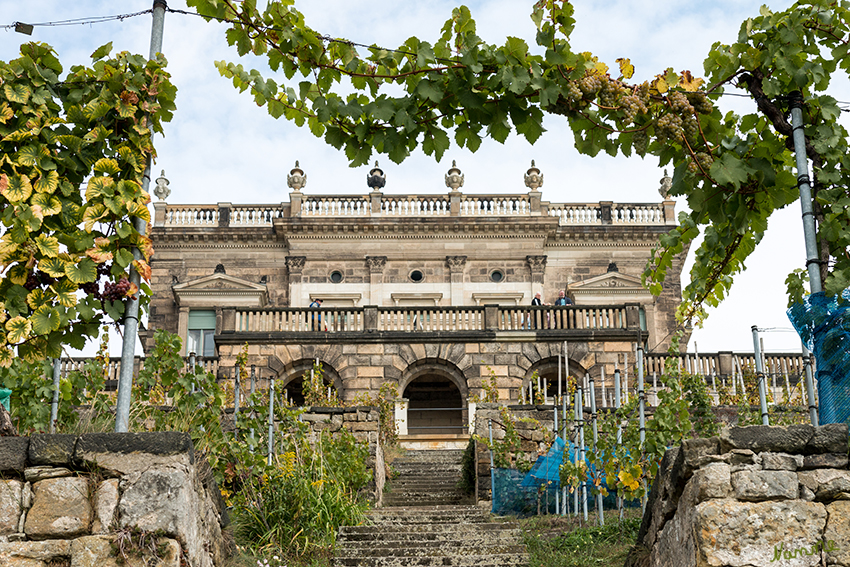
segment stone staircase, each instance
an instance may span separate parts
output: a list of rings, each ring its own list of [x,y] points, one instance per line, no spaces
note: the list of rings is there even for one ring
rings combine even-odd
[[[466,498],[456,487],[460,477],[460,462],[463,451],[442,450],[438,451],[408,451],[404,457],[392,463],[398,475],[389,482],[389,490],[384,496],[384,507],[369,512],[368,525],[340,527],[334,567],[406,567],[410,566],[475,567],[528,566],[528,556],[516,523],[490,521],[489,514],[480,507],[463,503]]]

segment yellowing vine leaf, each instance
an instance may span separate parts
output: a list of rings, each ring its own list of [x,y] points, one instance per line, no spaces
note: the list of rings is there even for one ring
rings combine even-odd
[[[616,60],[619,65],[621,76],[626,79],[631,79],[634,74],[635,69],[628,58],[619,58]]]
[[[27,319],[20,316],[16,316],[6,322],[5,327],[7,334],[6,338],[9,343],[14,344],[19,344],[26,340],[30,335],[32,331],[32,323]]]

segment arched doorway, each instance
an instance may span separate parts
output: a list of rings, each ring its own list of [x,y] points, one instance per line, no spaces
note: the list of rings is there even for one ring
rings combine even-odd
[[[464,418],[464,403],[459,389],[452,381],[445,377],[432,374],[424,374],[411,381],[406,387],[402,397],[408,400],[407,417],[408,435],[459,434],[466,433]]]
[[[310,360],[301,360],[293,364],[292,368],[286,372],[286,376],[283,388],[285,397],[294,405],[300,407],[305,405],[305,378],[309,381],[314,361]],[[339,380],[336,371],[326,365],[322,365],[323,377],[323,381],[326,388],[335,388],[337,391],[337,396],[341,398],[342,394],[339,390]]]
[[[529,400],[529,386],[533,379],[540,382],[534,383],[532,389],[536,391],[539,383],[542,391],[545,392],[545,403],[552,403],[559,393],[563,394],[567,392],[567,381],[569,376],[579,380],[586,374],[586,370],[577,362],[570,360],[566,369],[562,364],[560,371],[560,387],[559,383],[558,358],[549,358],[540,361],[530,368],[523,382],[523,391],[521,395],[521,399]]]
[[[450,363],[440,359],[424,359],[413,363],[406,369],[404,377],[399,382],[400,396],[407,401],[403,412],[396,416],[403,420],[400,429],[410,435],[463,435],[468,433],[469,412],[467,406],[468,389],[462,372]]]

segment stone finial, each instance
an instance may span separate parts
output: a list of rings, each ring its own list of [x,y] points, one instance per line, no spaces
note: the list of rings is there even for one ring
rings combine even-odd
[[[607,273],[615,272],[619,273],[619,270],[615,262],[610,262],[607,269]]]
[[[376,191],[384,187],[386,183],[386,175],[379,167],[377,160],[376,160],[374,168],[367,173],[367,186],[374,191]]]
[[[537,191],[543,184],[543,174],[541,174],[539,169],[535,165],[535,161],[531,160],[531,166],[524,175],[525,185],[533,191]]]
[[[664,200],[669,200],[670,197],[669,192],[672,186],[672,178],[669,177],[666,169],[664,169],[663,176],[660,181],[659,193]]]
[[[214,270],[214,274],[226,274],[226,272],[225,268],[223,264],[217,264]]]
[[[451,188],[452,191],[457,191],[464,183],[464,175],[459,168],[457,168],[455,159],[452,162],[452,166],[445,175],[445,182],[447,187]]]
[[[161,172],[161,176],[155,180],[156,186],[153,192],[157,198],[163,201],[167,199],[171,192],[168,186],[169,186],[170,182],[165,176],[165,172],[163,169]]]
[[[297,159],[294,167],[287,176],[287,185],[295,191],[300,191],[301,188],[306,186],[307,180],[307,176],[300,167]]]

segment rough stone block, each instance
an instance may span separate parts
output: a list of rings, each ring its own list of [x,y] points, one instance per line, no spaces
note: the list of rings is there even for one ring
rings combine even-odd
[[[75,458],[77,462],[92,464],[97,466],[106,473],[121,474],[147,469],[155,465],[166,465],[177,462],[189,465],[194,463],[194,451],[191,438],[187,433],[175,432],[152,432],[150,433],[107,433],[87,434],[79,437],[75,451]]]
[[[180,567],[180,544],[173,539],[159,538],[156,543],[156,555],[139,551],[131,548],[125,557],[119,561],[112,547],[112,537],[98,536],[86,536],[73,541],[70,546],[71,566],[76,567]]]
[[[802,470],[808,470],[822,468],[831,468],[844,469],[848,468],[848,455],[844,454],[827,453],[822,454],[806,455],[803,459]]]
[[[850,437],[848,437],[848,424],[843,424],[835,423],[820,426],[815,429],[814,434],[807,444],[805,450],[806,454],[831,453],[841,453],[846,455],[850,449],[848,445]]]
[[[728,453],[729,457],[728,463],[733,466],[751,466],[759,464],[759,458],[753,451],[746,449],[734,449]]]
[[[778,563],[771,563],[777,548],[785,549],[803,547],[808,548],[820,540],[827,518],[826,508],[822,504],[810,502],[792,501],[751,503],[723,499],[707,501],[697,505],[693,528],[700,565],[712,565],[734,567],[766,566]],[[820,564],[820,556],[810,556],[793,563],[794,567],[801,566],[813,567]],[[698,563],[681,563],[673,560],[668,565],[694,565]]]
[[[815,469],[817,470],[797,472],[799,482],[815,493],[816,500],[829,500],[841,497],[846,493],[846,498],[850,498],[850,471],[835,469]]]
[[[26,465],[29,442],[29,438],[25,437],[0,437],[0,473],[9,472],[21,473],[25,469]]]
[[[75,445],[77,441],[77,436],[68,434],[45,434],[31,436],[28,452],[29,465],[51,465],[56,466],[71,465],[73,457]]]
[[[687,439],[682,442],[682,449],[686,474],[688,477],[696,469],[700,467],[699,458],[710,455],[718,455],[720,452],[720,445],[717,437]]]
[[[797,476],[794,472],[786,471],[740,471],[732,474],[731,479],[735,497],[740,500],[749,501],[796,499],[798,495],[798,481]]]
[[[826,543],[828,548],[834,547],[829,545],[830,542],[835,542],[835,548],[826,552],[827,565],[837,565],[846,566],[850,565],[850,501],[836,501],[826,506],[828,517],[823,539]]]
[[[29,538],[36,540],[70,538],[89,533],[92,517],[92,511],[89,499],[89,479],[78,477],[66,477],[43,480],[33,484],[33,506],[26,515],[25,532]]]
[[[696,471],[688,483],[694,483],[696,494],[697,502],[701,502],[708,499],[719,498],[727,498],[732,493],[731,480],[731,467],[725,463],[712,463]]]
[[[118,489],[119,483],[118,479],[107,479],[99,484],[96,491],[94,499],[94,520],[92,524],[92,534],[105,534],[110,532],[113,527],[115,512],[118,503],[119,495]]]
[[[46,567],[48,563],[69,558],[71,541],[67,540],[51,540],[49,541],[28,541],[0,543],[0,565],[7,567]]]
[[[766,470],[776,470],[795,471],[803,466],[803,457],[799,455],[790,455],[786,453],[761,453],[760,456],[762,464],[762,468]]]
[[[792,454],[802,454],[815,433],[815,428],[810,425],[797,424],[786,427],[758,425],[754,426],[729,428],[722,431],[720,436],[721,448],[724,453],[734,449],[749,449],[757,453],[766,452],[780,452]]]
[[[23,483],[17,480],[0,480],[0,536],[8,535],[17,532],[22,510],[22,503]]]
[[[25,479],[29,482],[35,482],[50,478],[57,478],[71,476],[72,474],[71,470],[63,467],[39,466],[41,467],[29,467],[25,469],[24,474]]]

